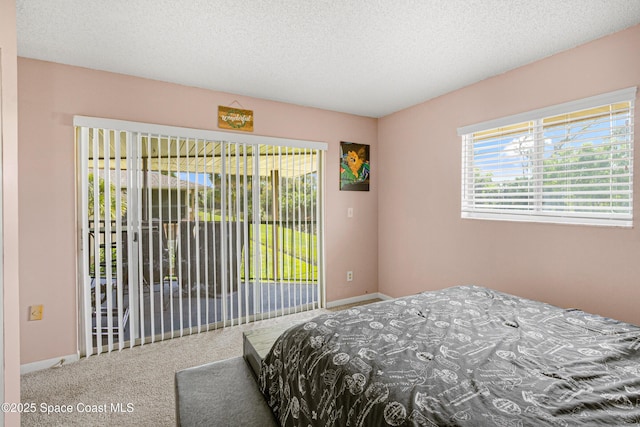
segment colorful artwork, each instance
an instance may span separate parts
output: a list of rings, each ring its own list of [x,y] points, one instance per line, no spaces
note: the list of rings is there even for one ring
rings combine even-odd
[[[370,168],[369,153],[369,145],[360,144],[345,142],[341,142],[340,163],[340,190],[353,191],[369,191]]]

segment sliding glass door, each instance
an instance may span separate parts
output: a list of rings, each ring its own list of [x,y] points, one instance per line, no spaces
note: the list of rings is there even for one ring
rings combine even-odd
[[[88,355],[201,331],[320,307],[323,301],[322,190],[323,153],[325,144],[89,118],[75,117],[78,150],[79,228],[79,287],[83,354]]]

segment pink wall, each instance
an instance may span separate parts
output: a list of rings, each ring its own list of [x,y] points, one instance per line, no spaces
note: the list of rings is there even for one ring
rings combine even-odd
[[[326,246],[327,300],[331,301],[377,291],[377,249],[377,119],[368,118],[223,93],[34,60],[18,58],[20,156],[20,237],[21,277],[20,296],[22,313],[30,304],[44,304],[44,320],[28,322],[22,315],[21,352],[23,364],[73,354],[77,351],[76,285],[75,154],[72,120],[74,115],[93,116],[212,130],[216,130],[217,105],[229,105],[236,99],[244,108],[254,110],[256,135],[323,141],[329,144],[326,172]],[[343,192],[338,191],[338,154],[340,140],[370,144],[373,169],[371,191],[367,193]],[[345,279],[346,270],[354,270],[356,280],[347,286]],[[354,207],[355,217],[347,220],[347,207]]]
[[[3,288],[2,312],[4,325],[2,346],[4,364],[2,368],[4,373],[4,402],[20,403],[20,339],[19,320],[22,313],[19,309],[18,207],[18,152],[17,59],[16,36],[16,9],[14,0],[0,0],[0,69],[1,73],[0,88],[0,137],[2,153],[2,187],[3,207],[2,218],[4,259],[2,260]],[[2,414],[5,426],[17,426],[21,423],[19,414]]]
[[[378,291],[393,296],[466,283],[484,285],[563,306],[576,307],[640,324],[640,312],[635,305],[640,299],[640,233],[637,228],[627,229],[460,220],[460,140],[456,133],[457,127],[635,85],[640,84],[640,25],[630,29],[487,80],[378,120],[33,60],[18,58],[19,131],[20,287],[21,354],[23,364],[76,353],[77,344],[75,244],[76,240],[74,150],[72,119],[75,114],[215,130],[216,105],[228,105],[235,100],[256,113],[255,134],[328,142],[326,216],[327,301],[332,301]],[[372,184],[370,193],[338,191],[338,152],[340,140],[371,144]],[[44,321],[26,322],[28,305],[45,304]],[[354,270],[354,282],[346,285],[345,271]],[[640,189],[640,167],[636,161],[636,187]],[[354,208],[354,219],[346,218],[348,207]],[[640,197],[636,194],[635,212],[640,212]]]
[[[455,132],[458,127],[640,84],[640,25],[627,30],[486,80],[379,120],[378,148],[379,168],[378,250],[379,254],[379,292],[395,296],[460,284],[478,284],[568,307],[574,307],[640,324],[640,232],[638,227],[640,208],[640,162],[635,161],[635,228],[629,229],[514,223],[460,219],[461,169],[461,141]],[[636,157],[640,151],[640,138],[636,136]],[[640,120],[636,112],[636,134]]]

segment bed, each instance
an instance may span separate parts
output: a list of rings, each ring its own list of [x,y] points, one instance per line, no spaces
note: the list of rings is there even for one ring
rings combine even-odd
[[[640,327],[573,309],[565,309],[476,286],[458,286],[325,314],[286,330],[276,341],[260,367],[259,386],[276,417],[282,426],[486,426],[559,426],[598,425],[615,426],[640,424]]]

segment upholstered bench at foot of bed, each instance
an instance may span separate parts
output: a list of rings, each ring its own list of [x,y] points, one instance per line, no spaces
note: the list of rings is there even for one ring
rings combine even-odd
[[[237,357],[182,370],[175,373],[176,410],[177,426],[277,426],[275,419],[263,396],[258,389],[256,381],[251,369],[242,357]]]

